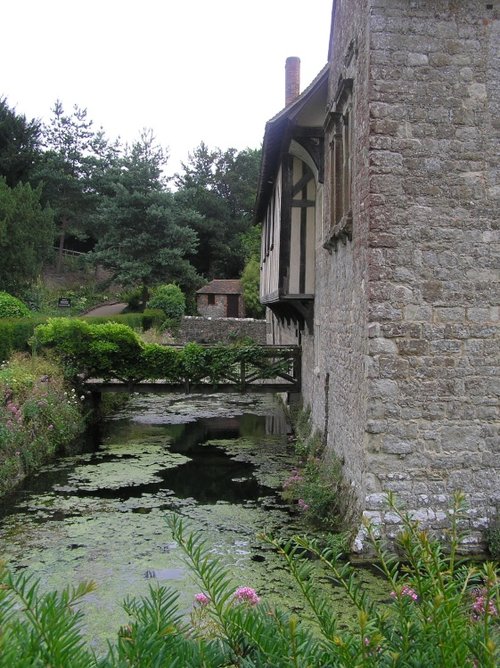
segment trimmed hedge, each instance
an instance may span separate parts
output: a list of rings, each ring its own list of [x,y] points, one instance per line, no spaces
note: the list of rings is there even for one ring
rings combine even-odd
[[[7,360],[13,352],[23,352],[31,350],[30,341],[37,326],[48,322],[48,316],[34,315],[27,318],[6,318],[0,319],[0,362]],[[160,310],[147,309],[142,313],[118,314],[107,316],[81,316],[93,324],[99,324],[109,322],[115,322],[127,325],[133,329],[147,330],[156,325],[160,325],[164,318],[164,313]]]
[[[22,352],[30,350],[29,341],[33,334],[36,327],[45,322],[48,318],[40,316],[32,316],[28,318],[6,318],[0,319],[0,361],[6,361],[13,352]]]

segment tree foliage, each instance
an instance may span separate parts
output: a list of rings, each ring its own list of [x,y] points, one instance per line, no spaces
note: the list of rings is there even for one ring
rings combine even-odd
[[[243,295],[247,317],[260,318],[264,317],[264,307],[260,302],[260,270],[259,263],[255,258],[251,258],[246,264],[242,274],[241,281],[243,289]]]
[[[210,149],[203,141],[189,156],[188,162],[183,165],[183,173],[176,177],[180,197],[190,206],[197,210],[200,215],[195,227],[199,238],[199,246],[196,254],[191,256],[191,260],[199,272],[208,278],[235,278],[240,276],[244,265],[245,250],[243,244],[243,236],[252,225],[255,198],[260,160],[260,151],[249,149],[239,152],[233,148],[223,151],[219,149]]]
[[[0,289],[17,294],[27,285],[37,278],[41,270],[44,260],[48,257],[53,241],[54,228],[52,211],[46,207],[42,208],[40,201],[41,192],[40,188],[33,189],[29,184],[18,183],[14,188],[10,188],[2,177],[0,180],[0,253],[2,260],[0,264]]]
[[[8,186],[13,188],[20,182],[26,183],[29,179],[40,154],[40,143],[41,123],[35,120],[28,121],[24,115],[16,113],[15,109],[10,108],[5,97],[0,99],[0,176],[3,176]]]
[[[177,190],[173,192],[163,174],[168,155],[156,144],[152,131],[144,131],[139,140],[128,147],[108,140],[102,128],[96,129],[85,108],[75,105],[68,114],[60,101],[56,101],[49,124],[29,120],[9,107],[5,98],[0,98],[0,174],[8,187],[14,188],[20,183],[30,183],[48,220],[48,207],[53,211],[52,246],[59,236],[58,270],[62,269],[63,252],[67,246],[75,250],[96,251],[89,259],[110,269],[115,279],[130,288],[141,287],[143,302],[151,288],[159,283],[175,282],[183,289],[190,305],[196,288],[209,278],[239,278],[248,257],[247,238],[252,229],[254,205],[260,158],[259,150],[211,149],[203,142],[190,154],[181,174],[176,175]],[[30,256],[35,259],[31,274],[21,271],[29,283],[38,273],[43,253],[33,255],[33,248],[46,247],[48,225],[37,227],[31,214],[25,218],[17,217],[16,245],[5,246],[6,216],[0,217],[0,242],[9,267],[18,264],[18,260]],[[23,235],[29,225],[37,231],[38,241]],[[16,279],[0,286],[7,288],[20,282]],[[6,208],[4,188],[2,206]],[[24,260],[18,266],[27,266]]]
[[[115,279],[126,286],[142,285],[145,302],[151,287],[161,282],[177,282],[183,289],[191,289],[200,283],[194,268],[185,257],[195,251],[198,239],[192,225],[199,217],[197,213],[183,205],[174,194],[164,189],[161,168],[165,158],[163,151],[157,146],[152,132],[142,133],[141,139],[133,145],[119,162],[111,184],[112,194],[102,199],[97,212],[98,241],[93,253],[94,261],[112,270]]]
[[[106,138],[102,129],[96,132],[93,127],[93,121],[88,118],[86,109],[75,105],[71,114],[66,114],[61,102],[57,101],[54,106],[52,120],[43,129],[45,150],[32,179],[43,184],[43,197],[54,210],[55,220],[59,230],[59,246],[58,267],[61,267],[61,256],[68,235],[83,239],[89,238],[92,218],[101,196],[105,193],[108,172],[114,164],[118,149],[117,144],[111,145]]]
[[[246,312],[249,317],[262,318],[265,313],[265,308],[260,301],[260,259],[261,237],[261,225],[254,225],[242,236],[242,242],[246,260],[241,279]]]

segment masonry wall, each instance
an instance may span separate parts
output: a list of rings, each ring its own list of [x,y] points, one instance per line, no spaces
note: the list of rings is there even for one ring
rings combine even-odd
[[[500,463],[498,433],[499,356],[498,335],[499,308],[498,205],[498,142],[499,94],[498,15],[480,1],[426,0],[370,0],[370,182],[371,196],[369,246],[369,352],[367,370],[370,379],[365,443],[368,467],[366,509],[373,520],[391,526],[394,518],[383,510],[383,491],[393,490],[419,518],[439,531],[445,524],[445,511],[454,490],[463,490],[468,498],[472,546],[481,540],[481,532],[495,514],[500,498]]]
[[[197,294],[196,301],[197,299],[197,309],[200,315],[207,317],[219,318],[223,318],[227,316],[227,295],[219,294],[214,295],[214,304],[208,304],[208,297],[209,295],[205,293]],[[239,317],[245,318],[245,308],[242,294],[238,298],[238,309]]]
[[[266,344],[266,321],[262,320],[242,318],[213,318],[185,316],[182,320],[178,336],[176,337],[176,341],[183,344],[188,342],[209,343],[230,343],[236,338],[250,337],[258,344]]]

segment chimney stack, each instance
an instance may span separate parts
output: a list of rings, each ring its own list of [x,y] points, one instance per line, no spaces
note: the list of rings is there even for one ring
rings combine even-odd
[[[285,72],[285,106],[287,106],[293,102],[300,94],[300,58],[296,57],[289,57],[286,59]]]

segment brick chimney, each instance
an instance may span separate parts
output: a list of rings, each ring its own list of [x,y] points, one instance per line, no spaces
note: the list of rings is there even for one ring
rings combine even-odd
[[[289,57],[286,59],[285,72],[285,106],[287,106],[293,102],[300,94],[300,58],[296,57]]]

